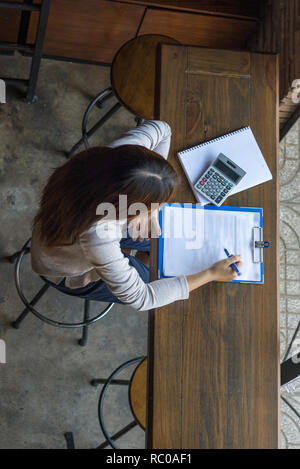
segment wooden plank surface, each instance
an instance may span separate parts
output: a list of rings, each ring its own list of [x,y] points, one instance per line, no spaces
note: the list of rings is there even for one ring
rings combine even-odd
[[[204,13],[215,14],[234,17],[239,17],[257,19],[259,18],[260,10],[260,0],[245,0],[242,2],[239,0],[111,0],[124,3],[128,3],[172,9],[200,13],[200,12]]]
[[[171,125],[173,133],[169,159],[183,180],[173,199],[177,202],[195,202],[194,197],[179,165],[176,154],[179,150],[199,142],[213,138],[246,125],[250,125],[273,175],[272,181],[230,197],[226,205],[264,207],[264,233],[271,246],[265,256],[265,285],[211,283],[191,293],[189,300],[178,302],[150,312],[148,360],[149,377],[148,386],[149,399],[147,445],[152,448],[274,448],[279,446],[279,336],[278,313],[278,168],[277,154],[278,134],[278,69],[277,56],[244,52],[228,51],[177,46],[162,45],[160,96],[157,116]]]
[[[270,52],[279,53],[279,66],[280,74],[279,87],[280,105],[279,109],[280,123],[282,130],[281,134],[285,135],[286,131],[292,126],[299,114],[298,107],[300,106],[292,102],[290,98],[290,94],[291,86],[294,80],[300,78],[300,56],[299,52],[300,40],[300,0],[270,0],[263,5],[262,21],[256,33],[249,38],[248,43],[248,49],[253,51]]]
[[[44,47],[44,54],[62,57],[86,60],[98,62],[111,63],[116,52],[123,44],[134,37],[137,31],[140,20],[144,11],[144,6],[119,4],[105,0],[90,0],[83,2],[79,0],[52,0]],[[38,19],[38,14],[32,14],[28,37],[28,43],[34,43]]]
[[[183,44],[213,47],[240,49],[244,48],[249,37],[254,31],[256,27],[256,21],[214,16],[173,11],[148,9],[145,15],[139,34],[162,34],[174,38]]]
[[[300,42],[300,0],[270,0],[265,3],[263,17],[261,24],[256,33],[248,42],[248,48],[253,51],[268,52],[279,53],[280,71],[280,99],[286,97],[293,80],[300,78],[300,56],[299,52]]]
[[[17,10],[6,8],[0,8],[0,41],[11,42],[17,42],[19,25],[21,16],[21,12]],[[7,1],[11,2],[14,0],[9,0]]]
[[[119,2],[108,0],[87,0],[83,2],[79,0],[52,0],[44,48],[44,54],[56,57],[106,63],[111,63],[116,52],[125,43],[136,35],[145,10],[147,6],[134,2]],[[160,34],[170,36],[184,44],[231,48],[245,48],[245,44],[254,31],[257,23],[257,1],[238,2],[237,0],[222,0],[209,2],[205,0],[183,2],[175,2],[176,6],[175,10],[148,9],[141,28],[140,34]],[[13,40],[20,13],[13,11],[7,11],[0,21],[1,29],[0,34],[3,40]],[[31,18],[27,40],[29,44],[34,43],[39,15],[35,11]],[[41,0],[34,0],[39,4]]]

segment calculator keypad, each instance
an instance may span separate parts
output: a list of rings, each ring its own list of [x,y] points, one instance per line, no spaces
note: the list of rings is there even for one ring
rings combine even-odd
[[[195,185],[195,188],[207,198],[211,200],[214,204],[219,205],[226,199],[233,187],[233,183],[232,183],[219,173],[211,166],[204,175],[199,179]]]

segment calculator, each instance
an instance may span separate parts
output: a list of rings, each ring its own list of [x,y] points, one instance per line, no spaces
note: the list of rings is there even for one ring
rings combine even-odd
[[[238,166],[231,160],[223,154],[221,152],[217,158],[202,175],[197,181],[194,186],[197,191],[215,205],[220,206],[226,199],[244,176],[246,172]]]

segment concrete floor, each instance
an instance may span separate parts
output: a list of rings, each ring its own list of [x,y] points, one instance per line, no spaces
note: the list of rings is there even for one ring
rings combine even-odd
[[[13,266],[5,261],[3,257],[19,249],[30,236],[32,220],[37,208],[40,192],[52,170],[66,161],[64,153],[80,138],[81,118],[89,100],[110,84],[109,68],[91,65],[83,65],[47,60],[43,60],[39,77],[38,90],[39,101],[34,104],[26,104],[20,100],[21,93],[11,88],[7,90],[7,104],[0,105],[1,148],[0,153],[0,251],[1,301],[0,308],[0,338],[6,342],[7,364],[0,364],[0,448],[65,448],[64,431],[73,431],[77,448],[93,448],[104,440],[98,423],[97,410],[99,390],[89,384],[90,379],[96,377],[107,377],[119,365],[129,359],[146,354],[147,344],[147,313],[135,311],[128,307],[115,306],[107,316],[89,328],[88,347],[82,348],[76,343],[82,331],[78,329],[59,329],[43,323],[30,314],[18,330],[13,329],[10,324],[22,310],[22,304],[16,293],[13,278]],[[58,320],[81,321],[84,300],[72,298],[50,289],[39,304],[39,310]],[[127,402],[127,389],[114,387],[109,394],[105,413],[108,429],[114,433],[133,420]],[[135,126],[134,117],[122,108],[97,134],[91,142],[95,144],[106,144],[122,132]],[[30,60],[19,55],[14,58],[0,56],[1,76],[26,76]],[[33,296],[43,283],[32,273],[27,259],[24,265],[24,288],[29,297]],[[119,447],[136,448],[144,446],[144,432],[137,427],[120,440]],[[97,312],[103,305],[93,302],[93,313]],[[96,110],[97,117],[104,111]]]
[[[99,390],[88,384],[91,378],[108,376],[112,370],[128,359],[147,354],[147,313],[135,311],[128,307],[115,306],[105,318],[89,328],[89,340],[86,349],[76,343],[82,331],[54,328],[29,315],[18,331],[10,325],[22,310],[22,304],[16,293],[13,278],[13,266],[5,261],[4,257],[19,249],[30,236],[32,219],[37,209],[40,192],[53,168],[65,162],[65,153],[80,137],[81,120],[88,101],[109,84],[109,68],[92,65],[83,65],[43,59],[37,90],[40,101],[30,105],[21,101],[22,92],[8,87],[7,104],[0,104],[0,127],[1,137],[0,160],[0,276],[1,280],[0,303],[0,338],[6,342],[7,364],[0,364],[0,448],[65,448],[64,432],[73,431],[77,448],[94,448],[104,440],[98,424],[97,409]],[[300,293],[297,289],[300,284],[300,231],[300,205],[297,201],[300,171],[299,121],[281,144],[281,209],[282,225],[281,264],[282,268],[281,301],[281,318],[282,354],[299,319]],[[39,309],[54,319],[81,321],[83,300],[77,300],[50,289],[39,304]],[[113,387],[104,408],[108,431],[115,432],[133,420],[128,406],[126,388]],[[122,108],[90,141],[94,144],[105,144],[117,137],[121,132],[135,126],[134,117]],[[300,448],[300,423],[287,407],[283,405],[282,422],[283,447]],[[0,56],[0,75],[25,77],[28,72],[30,60],[19,55],[13,58]],[[120,448],[142,448],[144,444],[144,432],[138,426],[119,441]],[[24,263],[24,289],[30,298],[42,284],[39,278],[32,273],[27,258]],[[299,406],[299,392],[292,397],[294,405]],[[94,302],[92,311],[97,312],[101,306]],[[96,110],[97,117],[104,111]]]

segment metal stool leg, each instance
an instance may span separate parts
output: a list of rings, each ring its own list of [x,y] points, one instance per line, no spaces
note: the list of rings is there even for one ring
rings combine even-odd
[[[88,334],[88,326],[84,326],[83,329],[82,333],[82,337],[79,341],[79,343],[81,346],[85,346],[87,342]],[[89,319],[90,307],[90,301],[86,299],[85,298],[84,305],[84,318],[83,320],[84,322],[88,320]]]
[[[114,96],[114,94],[112,90],[111,89],[111,93],[108,94],[98,100],[97,99],[96,105],[99,109],[103,109],[106,105],[106,101],[112,97]]]
[[[29,305],[33,306],[37,303],[47,290],[49,287],[49,285],[45,283],[43,286],[31,301]],[[22,321],[23,321],[30,311],[30,309],[29,308],[25,308],[21,314],[12,324],[12,326],[16,329],[18,329]]]
[[[96,124],[86,133],[86,138],[88,138],[92,136],[114,113],[120,109],[121,105],[120,103],[116,103]],[[77,151],[80,146],[84,143],[85,139],[83,136],[72,148],[70,152],[69,152],[67,156],[70,157]]]
[[[7,260],[11,263],[14,263],[18,257],[20,253],[19,251],[14,254],[10,256],[7,256]]]
[[[73,434],[72,432],[66,432],[64,435],[66,440],[67,448],[68,449],[75,449],[75,446]]]
[[[26,98],[26,102],[29,103],[35,102],[37,99],[35,92],[39,71],[41,61],[42,57],[43,47],[46,30],[50,8],[51,0],[43,0],[41,7],[38,28],[32,61],[27,93]]]
[[[133,428],[138,425],[136,421],[133,421],[121,430],[115,434],[111,436],[111,440],[113,440],[115,441],[122,436],[128,432]],[[110,443],[107,439],[106,441],[99,445],[96,449],[102,449],[108,446],[110,446]]]
[[[98,94],[89,104],[84,114],[82,122],[82,137],[72,148],[67,154],[68,157],[70,157],[78,150],[80,146],[84,143],[87,148],[88,146],[88,138],[108,120],[121,106],[120,102],[116,104],[91,128],[88,132],[86,128],[87,127],[87,123],[90,113],[95,105],[100,106],[107,100],[114,96],[111,86]]]
[[[11,256],[7,256],[7,258],[6,258],[10,263],[14,263],[17,259],[20,254],[21,251],[18,251],[16,252],[12,255]],[[29,253],[30,252],[30,248],[29,247],[25,249],[25,254]]]
[[[128,385],[130,384],[130,380],[120,380],[116,379],[118,380],[112,380],[111,379],[110,384],[114,385]],[[99,384],[105,384],[107,380],[108,379],[94,379],[89,383],[93,386],[97,386]]]

